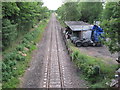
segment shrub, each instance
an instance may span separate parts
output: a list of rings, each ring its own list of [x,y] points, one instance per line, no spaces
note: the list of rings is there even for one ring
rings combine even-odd
[[[25,60],[25,56],[23,56],[19,54],[17,54],[16,59],[18,61],[24,61]]]
[[[10,20],[6,19],[3,19],[2,28],[2,39],[3,43],[2,41],[3,49],[2,47],[3,50],[7,47],[11,45],[11,41],[12,42],[16,39],[17,35],[17,25],[15,24],[11,24]]]
[[[22,42],[24,44],[28,44],[29,42],[25,37]]]
[[[5,53],[4,51],[3,58],[2,66],[3,66],[2,70],[2,74],[3,78],[2,77],[3,84],[3,88],[8,88],[12,87],[12,88],[16,87],[16,84],[17,86],[19,80],[18,79],[19,76],[23,74],[25,69],[27,66],[28,61],[30,57],[31,52],[35,49],[36,49],[36,41],[37,43],[40,39],[38,38],[43,38],[40,36],[42,36],[41,32],[42,33],[40,29],[35,30],[31,31],[24,35],[23,39],[20,41],[18,46],[11,50],[13,51],[8,53],[8,52]],[[43,31],[43,27],[42,25],[42,29],[41,26],[37,27],[40,28],[41,28]],[[22,64],[24,65],[21,65]],[[15,81],[16,80],[18,81]],[[14,82],[11,82],[12,81]]]
[[[74,60],[78,60],[78,57],[79,53],[80,52],[76,51],[72,53],[72,59]]]
[[[19,51],[23,51],[24,50],[24,46],[22,45],[18,45],[20,46],[17,46],[16,50]]]
[[[88,56],[80,52],[78,49],[74,48],[71,46],[72,51],[73,51],[71,55],[74,62],[79,69],[81,69],[85,76],[86,76],[88,81],[91,81],[89,82],[96,84],[94,83],[99,83],[105,81],[107,77],[108,78],[110,78],[108,79],[112,78],[113,75],[117,67],[117,65],[111,65],[104,63],[101,59],[92,57],[93,56]],[[93,87],[97,87],[97,84],[93,86]],[[105,85],[105,82],[104,83]]]

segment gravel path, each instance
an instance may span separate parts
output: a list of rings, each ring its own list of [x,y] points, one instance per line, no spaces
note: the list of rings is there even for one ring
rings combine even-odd
[[[86,81],[82,80],[77,74],[76,68],[75,68],[74,64],[70,61],[70,57],[68,56],[67,51],[65,47],[64,40],[63,42],[62,36],[60,32],[61,27],[59,22],[57,20],[54,14],[53,13],[47,27],[42,40],[38,45],[38,50],[34,52],[32,60],[30,64],[30,66],[26,71],[26,72],[22,80],[21,81],[21,88],[86,88],[87,86],[87,85]]]
[[[117,64],[116,59],[118,57],[117,53],[113,54],[111,54],[106,46],[98,47],[94,47],[90,46],[92,47],[81,47],[79,48],[81,52],[85,53],[86,54],[94,57],[103,58],[104,60],[103,61],[107,62],[105,63],[113,64]]]

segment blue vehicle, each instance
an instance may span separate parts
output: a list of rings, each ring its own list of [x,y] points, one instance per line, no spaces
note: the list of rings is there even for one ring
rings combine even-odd
[[[91,40],[94,42],[96,46],[101,46],[102,45],[100,39],[101,38],[105,38],[102,36],[103,32],[104,34],[103,29],[96,25],[94,25],[92,29]]]
[[[84,22],[82,21],[66,21],[65,24],[67,25],[66,29],[67,35],[69,36],[68,40],[69,38],[73,44],[74,43],[76,46],[80,47],[81,46],[87,47],[88,46],[102,46],[100,38],[105,38],[101,35],[104,33],[103,29],[96,25],[92,25]]]

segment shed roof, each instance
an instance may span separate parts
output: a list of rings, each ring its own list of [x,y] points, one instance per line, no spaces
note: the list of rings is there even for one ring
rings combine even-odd
[[[81,31],[88,30],[92,29],[93,25],[86,23],[82,21],[65,21],[65,24],[73,31]]]

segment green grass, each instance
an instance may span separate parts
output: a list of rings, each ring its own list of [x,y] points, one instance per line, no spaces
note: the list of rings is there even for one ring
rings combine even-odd
[[[114,76],[116,69],[118,66],[115,64],[109,64],[105,63],[103,59],[90,56],[83,53],[76,47],[70,42],[68,42],[68,46],[71,50],[72,51],[71,56],[72,56],[72,60],[75,64],[78,69],[83,72],[85,80],[89,81],[90,83],[90,87],[93,88],[107,88],[105,87],[109,88],[108,87],[106,84],[107,82],[110,83],[110,81]]]
[[[14,70],[14,74],[12,74],[16,76],[11,76],[10,80],[9,78],[8,81],[3,81],[2,86],[4,88],[18,88],[20,83],[20,77],[22,77],[24,75],[25,71],[29,66],[29,62],[31,61],[32,50],[33,52],[36,48],[37,50],[37,46],[33,44],[30,42],[31,46],[30,44],[30,48],[28,52],[26,53],[27,55],[25,59],[26,60],[21,61],[23,60],[19,61],[17,61],[17,64],[13,67],[17,69]],[[39,27],[37,27],[32,31],[37,30],[39,30],[40,33],[38,35],[34,40],[33,42],[38,43],[42,38],[44,31],[44,30],[46,26],[48,21],[43,21],[37,26]],[[5,50],[5,53],[10,53],[9,51],[12,51],[16,48],[15,46],[13,50],[13,47],[12,49],[7,51],[7,52]],[[25,52],[24,50],[23,52]]]
[[[48,20],[46,21],[42,21],[41,23],[43,24],[37,28],[37,30],[41,30],[41,32],[38,37],[38,38],[35,39],[35,42],[39,42],[42,38],[43,37],[43,33],[47,24],[45,23],[49,21]]]

